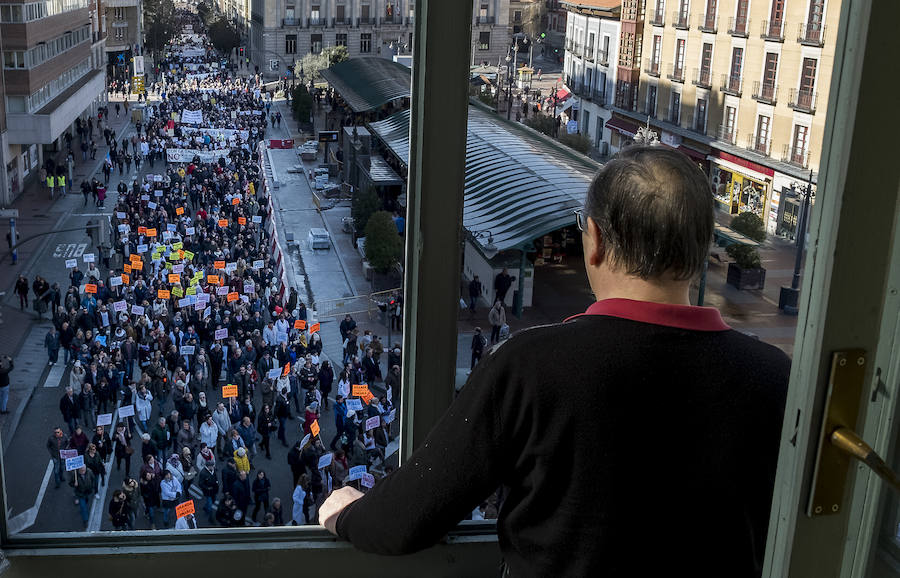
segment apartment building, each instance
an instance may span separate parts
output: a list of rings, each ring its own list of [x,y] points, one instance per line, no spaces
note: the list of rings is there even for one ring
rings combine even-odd
[[[531,39],[537,39],[544,30],[544,25],[543,20],[545,16],[547,4],[545,0],[509,0],[509,20],[510,32],[513,36],[521,34]]]
[[[269,75],[278,70],[287,70],[307,53],[320,53],[323,48],[339,45],[346,46],[350,56],[380,56],[386,58],[412,54],[415,15],[415,0],[253,0],[251,10],[250,52],[253,63]],[[509,0],[473,0],[474,14],[472,33],[474,59],[475,63],[496,63],[506,52],[509,46]]]
[[[564,0],[563,5],[567,12],[566,37],[564,63],[564,75],[566,87],[574,94],[564,102],[563,108],[570,119],[578,121],[578,130],[587,136],[601,155],[608,154],[609,130],[604,127],[613,114],[607,105],[612,98],[616,84],[619,55],[621,0]]]
[[[810,180],[815,181],[823,135],[840,7],[838,0],[647,0],[640,87],[635,106],[617,108],[611,145],[618,146],[629,141],[638,125],[648,122],[660,135],[661,143],[678,148],[690,156],[709,174],[720,210],[733,214],[751,210],[763,219],[770,234],[794,235],[800,203],[797,190]]]
[[[15,3],[0,3],[0,35],[2,39],[3,73],[3,109],[0,115],[0,153],[6,166],[6,177],[0,187],[0,203],[6,204],[20,194],[25,182],[35,178],[40,166],[48,155],[61,159],[65,148],[63,136],[68,130],[74,133],[75,118],[95,114],[98,105],[105,101],[105,71],[98,66],[96,49],[103,46],[99,25],[94,25],[100,17],[96,4],[93,14],[91,0],[42,0],[37,2]]]
[[[107,71],[108,78],[123,81],[128,79],[132,74],[131,62],[133,56],[142,54],[142,27],[143,17],[141,0],[105,0],[106,43]]]

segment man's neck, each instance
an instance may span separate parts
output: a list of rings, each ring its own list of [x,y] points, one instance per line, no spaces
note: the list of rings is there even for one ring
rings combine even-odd
[[[621,274],[614,274],[605,278],[602,283],[591,283],[597,301],[617,298],[677,305],[690,305],[690,281],[658,281],[644,280],[633,276]]]

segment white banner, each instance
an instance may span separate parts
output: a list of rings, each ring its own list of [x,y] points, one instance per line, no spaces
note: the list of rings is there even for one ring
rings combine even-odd
[[[187,80],[200,80],[208,77],[214,75],[211,73],[195,73],[191,74],[187,74],[186,77]]]
[[[144,56],[133,56],[134,68],[134,76],[142,76],[145,74],[144,69]]]
[[[184,123],[199,124],[203,124],[203,118],[202,111],[198,110],[184,110],[181,115],[181,122]]]
[[[189,48],[185,47],[181,49],[181,56],[186,58],[204,56],[207,52],[201,48]]]
[[[220,157],[228,157],[229,149],[220,149],[209,151],[190,149],[175,149],[171,148],[166,150],[166,154],[168,162],[191,162],[195,156],[199,156],[201,162],[208,163],[216,163]]]
[[[221,128],[197,127],[182,126],[181,129],[182,133],[187,134],[196,134],[194,133],[208,134],[213,137],[218,137],[223,135],[227,138],[231,138],[236,133],[244,140],[249,140],[249,131],[244,130],[228,129]]]

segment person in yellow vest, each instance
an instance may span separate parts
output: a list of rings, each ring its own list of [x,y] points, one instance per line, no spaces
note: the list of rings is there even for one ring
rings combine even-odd
[[[60,193],[60,196],[63,197],[67,194],[66,183],[66,178],[64,174],[62,174],[57,176],[56,183]]]
[[[47,187],[49,191],[51,201],[54,197],[54,192],[55,178],[52,174],[48,174],[46,181]]]

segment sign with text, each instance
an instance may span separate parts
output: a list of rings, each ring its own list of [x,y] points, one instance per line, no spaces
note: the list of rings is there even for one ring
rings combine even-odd
[[[79,468],[84,467],[84,456],[78,455],[75,457],[70,457],[65,460],[66,471],[70,471],[75,470]]]
[[[107,413],[105,414],[99,414],[97,417],[97,421],[96,426],[108,426],[112,424],[112,413]]]
[[[375,416],[366,420],[365,425],[365,431],[369,431],[375,429],[380,426],[380,416]]]
[[[369,393],[369,390],[366,384],[352,384],[352,391],[351,395],[355,397],[362,397]]]
[[[327,467],[332,463],[333,457],[333,453],[329,453],[321,456],[318,461],[318,469],[321,470]]]
[[[346,402],[348,410],[358,411],[362,411],[363,407],[362,402],[358,399],[348,399]]]
[[[191,514],[195,514],[195,508],[193,500],[189,500],[179,504],[175,508],[176,518],[179,519]]]
[[[215,332],[214,336],[215,340],[227,339],[228,337],[228,330],[227,328],[225,329],[217,329]]]
[[[351,467],[349,471],[348,481],[352,481],[361,479],[366,472],[366,465],[358,465],[360,466]]]
[[[74,458],[78,456],[78,451],[75,449],[63,449],[59,451],[59,455],[61,459],[67,459]]]
[[[223,398],[234,398],[238,397],[238,386],[233,384],[229,384],[222,387],[222,394]]]
[[[129,405],[125,406],[121,406],[118,410],[118,416],[121,418],[133,416],[135,415],[134,405]]]
[[[314,420],[310,426],[310,431],[313,436],[318,436],[320,432],[320,427],[318,423],[318,420]]]

